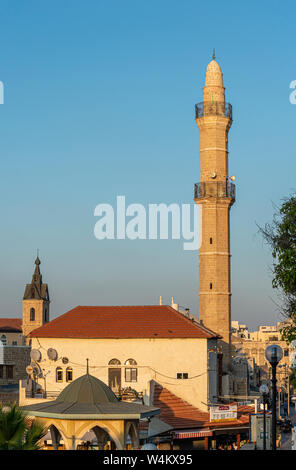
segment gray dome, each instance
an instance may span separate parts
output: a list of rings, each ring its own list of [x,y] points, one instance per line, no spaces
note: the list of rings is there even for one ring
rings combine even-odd
[[[93,376],[88,374],[85,374],[74,381],[70,384],[61,392],[56,401],[56,402],[73,403],[95,404],[106,403],[114,403],[119,401],[115,394],[113,392],[105,383]]]

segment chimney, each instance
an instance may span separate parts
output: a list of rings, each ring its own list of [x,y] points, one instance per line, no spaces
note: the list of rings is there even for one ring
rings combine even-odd
[[[189,319],[190,315],[190,311],[189,308],[185,308],[185,314]]]
[[[171,300],[171,307],[178,311],[179,311],[179,306],[178,304],[174,302],[174,297],[172,297]]]
[[[162,296],[160,296],[159,301],[159,305],[163,305],[162,300]]]

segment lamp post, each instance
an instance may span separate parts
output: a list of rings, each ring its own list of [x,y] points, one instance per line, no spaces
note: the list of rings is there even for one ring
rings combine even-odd
[[[276,369],[277,365],[282,358],[283,354],[282,348],[278,345],[274,344],[267,347],[265,351],[265,356],[267,360],[270,364],[272,369],[272,450],[276,450],[276,399],[277,395],[276,384],[277,380],[276,379]]]
[[[289,372],[289,368],[288,368],[286,363],[283,364],[278,366],[280,368],[284,368],[284,382],[285,388],[287,395],[287,406],[285,409],[285,413],[287,410],[287,414],[289,417],[290,413],[290,391]]]
[[[267,398],[269,394],[269,390],[267,385],[266,384],[262,384],[259,389],[261,396],[262,394],[263,402],[263,450],[266,450],[266,408]]]

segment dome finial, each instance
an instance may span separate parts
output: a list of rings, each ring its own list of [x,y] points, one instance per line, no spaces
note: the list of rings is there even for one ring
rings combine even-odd
[[[86,362],[87,360],[87,365],[86,374],[89,375],[89,360],[87,357]]]
[[[212,58],[214,61],[216,57],[215,54],[215,47],[213,50]]]

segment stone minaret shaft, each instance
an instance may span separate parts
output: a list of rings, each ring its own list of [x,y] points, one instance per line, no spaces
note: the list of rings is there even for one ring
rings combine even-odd
[[[205,84],[203,91],[203,102],[196,106],[196,122],[200,131],[200,183],[195,184],[195,202],[200,205],[201,209],[200,215],[201,245],[199,252],[199,318],[205,326],[218,333],[223,337],[221,343],[225,366],[230,360],[231,332],[231,290],[230,267],[230,226],[229,222],[230,208],[235,199],[235,186],[229,181],[228,170],[228,133],[232,123],[232,110],[231,105],[225,103],[225,90],[223,86],[223,77],[220,67],[214,59],[209,64],[206,71]]]

